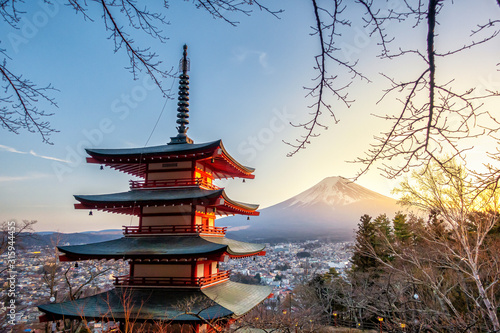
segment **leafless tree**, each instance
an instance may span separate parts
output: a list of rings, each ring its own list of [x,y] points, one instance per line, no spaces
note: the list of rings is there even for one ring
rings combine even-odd
[[[61,262],[59,259],[59,251],[57,247],[60,241],[59,236],[52,240],[53,252],[50,259],[44,262],[42,276],[42,284],[43,288],[47,288],[49,292],[49,297],[48,301],[53,302],[72,301],[78,299],[83,296],[93,296],[98,290],[89,288],[98,278],[115,269],[123,262],[119,261],[115,262],[114,265],[110,264],[102,265],[99,261],[93,260],[89,260],[78,264],[71,262]],[[86,320],[82,320],[75,322],[72,320],[63,320],[62,323],[68,332],[79,332],[81,329],[88,328]],[[84,277],[84,281],[77,281],[80,277]],[[48,328],[49,323],[46,323],[46,328]]]
[[[4,258],[4,262],[0,270],[0,280],[5,282],[0,285],[0,291],[2,295],[0,302],[7,305],[12,296],[9,290],[14,287],[18,289],[17,283],[6,283],[13,277],[12,272],[18,271],[21,251],[24,247],[23,240],[30,237],[33,237],[33,225],[38,222],[34,220],[29,221],[24,219],[21,223],[16,220],[2,222],[0,229],[0,253]],[[7,311],[0,313],[0,322],[6,322]]]
[[[248,329],[258,330],[266,333],[281,332],[285,333],[302,332],[306,333],[313,332],[321,332],[322,325],[318,320],[317,313],[311,309],[303,309],[294,306],[291,312],[289,307],[283,301],[283,307],[276,309],[268,309],[266,305],[262,304],[252,310],[243,317],[237,320],[231,327],[230,332],[244,332]],[[294,301],[294,304],[299,305],[298,301]]]
[[[499,255],[496,250],[500,244],[496,229],[499,223],[498,208],[499,193],[494,186],[486,189],[480,187],[469,177],[464,169],[451,160],[443,164],[431,163],[422,173],[414,172],[412,177],[402,182],[396,192],[402,195],[402,203],[423,209],[431,214],[428,221],[414,218],[406,223],[410,237],[388,237],[385,232],[378,232],[379,238],[385,247],[384,256],[372,246],[368,238],[362,248],[366,256],[376,259],[379,263],[375,276],[355,276],[352,283],[367,281],[372,284],[372,290],[383,290],[375,308],[367,307],[369,311],[386,311],[385,315],[390,318],[413,319],[423,324],[466,332],[497,331],[499,326],[497,309],[500,301],[499,294]],[[368,299],[367,304],[374,304]]]
[[[346,281],[337,274],[325,273],[327,274],[316,274],[308,281],[296,287],[294,290],[295,295],[298,302],[296,307],[302,311],[308,310],[309,314],[309,318],[314,318],[315,322],[321,323],[325,325],[331,324],[331,320],[333,311],[343,307],[343,303],[349,299],[353,299],[344,294],[346,287]]]
[[[16,220],[12,220],[10,221],[5,221],[1,224],[1,228],[0,233],[1,233],[0,246],[0,254],[3,254],[7,249],[9,245],[9,240],[12,240],[11,244],[15,244],[15,249],[21,249],[23,246],[23,239],[27,237],[33,237],[33,225],[38,222],[35,220],[24,220],[20,223]]]
[[[37,106],[40,100],[44,100],[48,102],[53,106],[58,107],[53,98],[49,96],[50,91],[55,89],[50,84],[44,87],[39,87],[28,79],[23,78],[22,74],[17,74],[11,71],[7,65],[7,56],[4,49],[0,49],[0,51],[5,57],[0,64],[0,75],[4,83],[2,86],[2,93],[0,96],[0,123],[3,128],[11,132],[18,134],[21,129],[26,129],[27,131],[40,134],[43,142],[50,143],[49,138],[50,134],[58,131],[50,127],[50,122],[43,120],[45,117],[50,116],[54,113],[49,113]]]
[[[438,212],[449,234],[441,235],[435,235],[432,230],[423,237],[440,249],[439,259],[442,265],[463,275],[465,279],[471,281],[472,285],[464,283],[460,285],[467,296],[474,300],[476,305],[484,314],[494,331],[500,330],[500,325],[497,313],[498,301],[499,276],[498,255],[488,250],[490,233],[499,221],[499,206],[500,193],[494,185],[488,188],[478,187],[470,178],[464,168],[456,165],[453,160],[441,165],[432,164],[423,175],[415,174],[413,178],[416,182],[404,181],[398,191],[403,194],[402,200],[404,204],[421,207]],[[497,238],[493,243],[499,243]]]
[[[56,302],[57,294],[57,289],[58,277],[61,267],[59,263],[59,256],[58,252],[57,247],[54,246],[54,251],[50,259],[44,262],[43,266],[43,270],[42,281],[45,287],[49,289],[49,297],[51,300],[53,296]]]
[[[75,271],[75,267],[70,263],[66,264],[67,268],[64,272],[64,277],[68,291],[68,295],[70,300],[74,300],[80,298],[87,287],[91,285],[97,278],[104,275],[114,269],[110,266],[103,266],[97,261],[93,260],[89,260],[79,265],[79,269]],[[85,281],[75,284],[75,278],[85,276]]]
[[[0,279],[2,283],[0,286],[0,293],[3,295],[0,298],[0,302],[6,306],[7,306],[10,299],[14,299],[9,291],[13,288],[18,289],[17,282],[12,283],[11,277],[15,276],[10,273],[17,270],[19,266],[19,257],[23,248],[23,240],[27,237],[31,237],[33,233],[32,227],[37,221],[22,220],[22,224],[15,220],[2,222],[0,229],[1,238],[0,239],[0,253],[3,258],[3,264],[0,268]],[[4,323],[7,322],[8,311],[2,311],[0,314],[0,322]],[[18,307],[18,310],[22,310],[24,307]]]

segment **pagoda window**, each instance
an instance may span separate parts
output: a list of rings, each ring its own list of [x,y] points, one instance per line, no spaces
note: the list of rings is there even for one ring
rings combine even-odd
[[[143,207],[142,213],[145,214],[149,214],[170,213],[190,213],[191,211],[191,206],[187,205],[174,205],[176,206],[171,206],[151,207]]]
[[[150,163],[148,166],[148,170],[166,170],[183,169],[187,169],[192,167],[192,162],[190,161],[179,161],[177,162],[170,162]]]
[[[134,277],[191,277],[191,264],[135,264],[134,271]]]
[[[195,222],[196,220],[196,225],[211,226],[213,227],[214,225],[214,219],[212,218],[203,217],[199,216],[196,216]]]
[[[213,209],[214,208],[202,206],[200,205],[196,205],[195,209],[197,210],[195,211],[203,215],[211,215],[209,216],[215,218],[215,213]]]
[[[150,226],[173,225],[191,225],[191,215],[182,215],[174,216],[170,215],[168,216],[142,216],[141,222],[143,227]]]
[[[204,265],[202,262],[201,264],[197,264],[196,267],[196,277],[203,277],[204,275]]]
[[[213,274],[217,274],[218,272],[218,262],[215,261],[211,263],[211,272],[209,273]]]
[[[212,173],[203,171],[203,170],[197,167],[195,168],[194,177],[196,178],[200,178],[204,180],[206,182],[210,184],[212,184],[214,177]]]
[[[148,173],[148,181],[161,180],[165,180],[186,179],[190,179],[192,178],[192,174],[190,170],[186,170],[182,171],[160,172],[152,172]]]

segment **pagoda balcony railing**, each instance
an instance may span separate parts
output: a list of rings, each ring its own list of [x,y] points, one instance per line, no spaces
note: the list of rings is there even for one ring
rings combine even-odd
[[[130,187],[132,190],[147,189],[167,188],[171,187],[175,187],[196,186],[211,190],[218,190],[221,188],[215,185],[202,178],[179,178],[181,179],[159,180],[152,180],[144,181],[146,180],[136,181],[133,180],[129,181]]]
[[[125,286],[162,286],[185,287],[201,287],[228,280],[230,275],[230,270],[226,270],[209,276],[196,278],[186,277],[131,277],[127,275],[123,276],[114,276],[114,285]]]
[[[123,226],[124,235],[138,235],[161,234],[190,233],[202,233],[224,236],[228,227],[218,227],[202,225],[161,225],[159,226]]]

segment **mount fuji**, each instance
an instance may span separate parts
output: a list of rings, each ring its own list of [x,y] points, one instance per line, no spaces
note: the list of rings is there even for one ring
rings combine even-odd
[[[352,240],[360,218],[364,213],[374,217],[385,212],[390,218],[401,209],[393,199],[370,190],[354,183],[342,177],[328,177],[312,187],[280,203],[261,210],[259,216],[248,219],[243,216],[228,217],[220,220],[219,225],[228,227],[228,236],[235,239],[248,240],[279,241],[284,240],[327,239],[338,241]]]

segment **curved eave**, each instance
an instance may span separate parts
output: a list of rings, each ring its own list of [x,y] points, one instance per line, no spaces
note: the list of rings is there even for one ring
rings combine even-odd
[[[200,290],[175,290],[163,288],[139,288],[135,289],[123,288],[117,288],[100,294],[67,302],[46,304],[38,306],[39,310],[45,313],[46,320],[52,320],[66,318],[83,319],[81,318],[101,320],[107,318],[114,321],[123,320],[127,318],[133,318],[138,321],[156,321],[191,322],[208,321],[233,317],[235,313],[216,302]],[[188,313],[179,309],[178,304],[189,303],[192,307]],[[191,302],[196,298],[199,302]]]
[[[124,237],[114,240],[83,245],[65,246],[59,246],[58,250],[64,253],[63,258],[69,261],[76,260],[99,259],[148,259],[155,260],[178,258],[194,258],[214,256],[219,257],[227,251],[227,245],[213,242],[209,242],[198,236],[152,236],[150,237]]]
[[[223,200],[224,198],[224,203],[221,208],[217,207],[218,212],[222,211],[227,214],[236,214],[256,216],[260,215],[260,212],[257,212],[259,205],[255,204],[251,204],[235,201],[229,198],[223,190],[222,195]]]
[[[256,306],[268,298],[271,293],[273,288],[270,286],[264,286],[244,284],[231,281],[229,281],[218,284],[211,287],[202,289],[203,293],[217,303],[233,312],[233,317],[236,318],[243,316]]]
[[[167,288],[117,288],[96,295],[67,302],[38,305],[39,310],[45,313],[45,321],[65,318],[82,319],[82,318],[99,320],[108,319],[115,321],[131,318],[140,322],[145,321],[190,322],[210,321],[227,318],[237,318],[242,316],[269,297],[273,288],[269,286],[250,285],[228,281],[198,290],[175,290]],[[191,304],[191,308],[186,311],[180,310],[178,304]]]
[[[217,190],[208,190],[197,188],[189,188],[191,189],[150,190],[132,191],[98,195],[75,195],[74,198],[81,203],[75,205],[75,209],[94,209],[117,213],[135,215],[139,215],[142,207],[177,205],[189,205],[196,204],[208,206],[214,206],[218,204],[218,199],[222,197],[223,193],[223,189]]]
[[[233,178],[237,177],[251,179],[255,177],[252,173],[256,170],[243,165],[236,161],[226,150],[223,145],[221,140],[211,142],[202,144],[184,144],[168,145],[140,148],[112,149],[86,149],[87,153],[92,157],[87,158],[87,162],[105,165],[120,171],[139,177],[144,177],[147,163],[163,162],[168,161],[181,161],[196,160],[213,170],[215,178]]]
[[[223,237],[197,236],[152,236],[148,237],[124,237],[119,239],[108,241],[82,245],[64,246],[57,246],[61,254],[61,261],[71,261],[95,259],[100,260],[104,259],[109,260],[114,259],[135,260],[140,259],[157,260],[157,261],[173,259],[194,259],[202,257],[214,260],[222,260],[224,253],[234,258],[258,255],[263,252],[265,245],[237,241]]]
[[[261,244],[244,242],[231,239],[224,237],[202,236],[202,238],[212,243],[223,245],[226,245],[227,247],[226,253],[235,258],[240,257],[245,257],[250,256],[261,255],[266,252],[264,252],[265,244]]]
[[[247,178],[253,178],[256,176],[250,174],[254,172],[255,170],[254,168],[248,167],[241,164],[234,159],[227,151],[223,145],[222,141],[220,141],[220,148],[221,148],[223,152],[223,156],[227,161],[232,163],[235,167],[239,169],[244,173],[248,174],[250,176]]]
[[[212,170],[216,178],[239,178],[254,179],[256,176],[252,174],[256,169],[249,167],[245,166],[236,161],[227,151],[223,145],[221,140],[220,145],[211,158],[199,161],[199,162]]]
[[[114,213],[134,215],[140,215],[141,207],[179,205],[201,205],[216,208],[218,214],[236,214],[258,216],[260,213],[256,211],[259,205],[249,204],[231,200],[225,193],[223,189],[217,190],[208,190],[197,188],[192,189],[148,190],[122,192],[109,194],[97,195],[74,195],[74,198],[81,203],[75,205],[75,209],[84,209],[89,210],[96,209]]]
[[[211,153],[220,146],[221,140],[215,140],[217,141],[199,144],[184,144],[166,145],[138,148],[108,149],[86,149],[86,152],[95,159],[104,162],[129,163],[148,162],[152,158],[168,157],[182,159],[190,159],[195,154],[205,153],[209,152]]]

